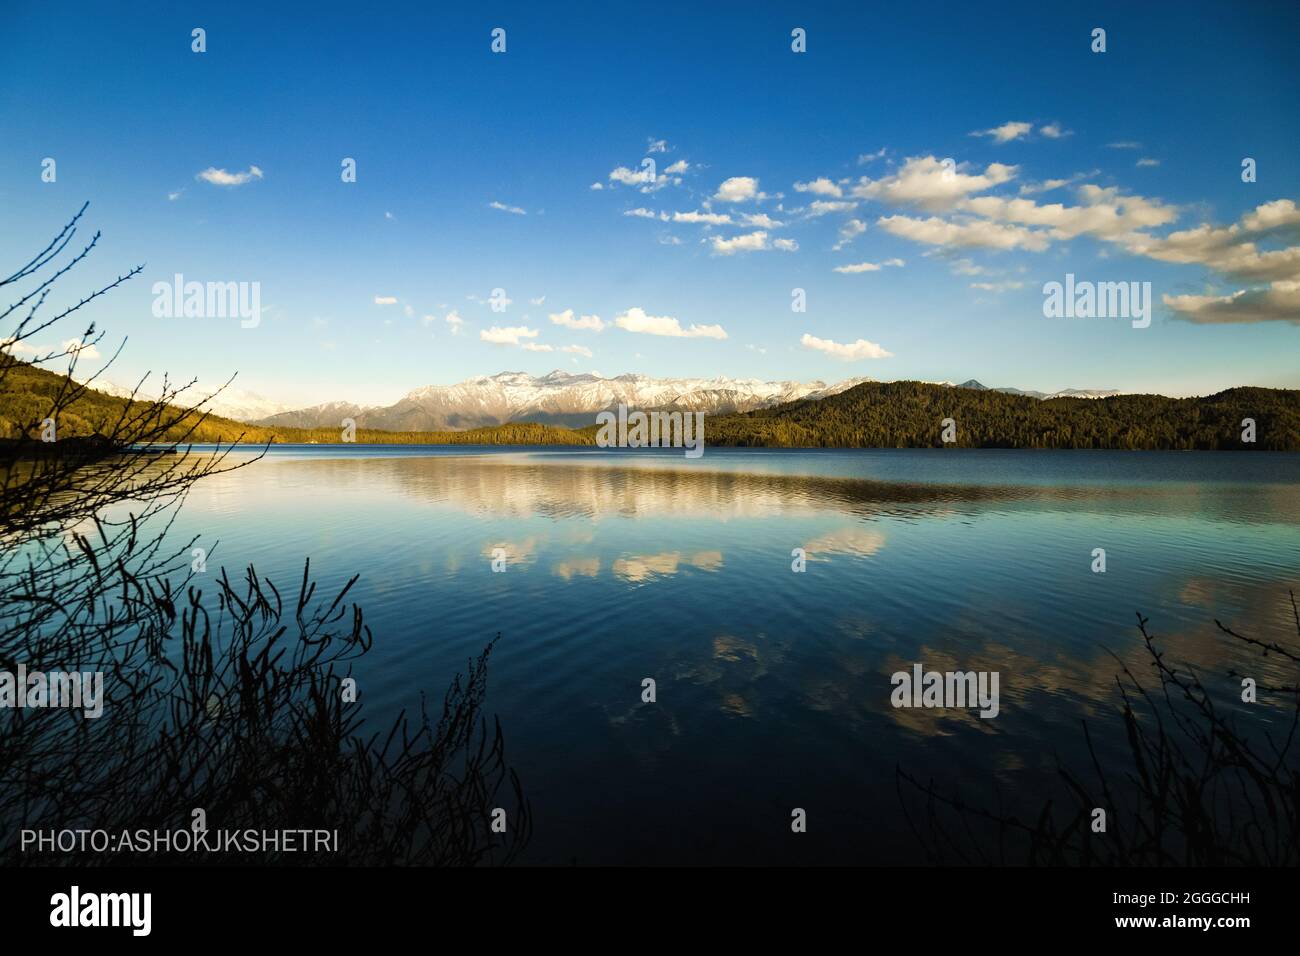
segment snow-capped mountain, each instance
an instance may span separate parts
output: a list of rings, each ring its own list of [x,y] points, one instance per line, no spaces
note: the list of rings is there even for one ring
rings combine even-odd
[[[1044,395],[1032,392],[1023,392],[1035,397],[1050,398],[1066,397],[1089,398],[1103,398],[1115,395],[1123,394],[1120,390],[1110,389],[1076,389],[1070,388]],[[1001,391],[1012,391],[1006,388]]]
[[[823,382],[769,381],[720,377],[711,379],[659,378],[627,373],[610,379],[597,373],[572,374],[558,369],[541,377],[517,371],[475,377],[452,385],[431,385],[417,388],[390,406],[363,406],[341,401],[260,416],[229,414],[239,420],[280,427],[337,428],[345,417],[354,420],[358,427],[395,431],[461,430],[524,421],[574,427],[594,424],[596,414],[625,403],[629,408],[701,411],[711,414],[742,412],[802,399],[820,399],[873,379],[860,376],[830,384]],[[999,387],[996,391],[1043,399],[1058,397],[1104,397],[1116,391],[1068,389],[1053,394]],[[932,383],[957,388],[986,389],[973,378],[958,385],[949,381]]]
[[[254,392],[227,388],[215,396],[212,401],[203,405],[204,409],[217,416],[248,422],[290,410],[289,406]],[[209,393],[191,389],[184,394],[194,396],[191,401],[196,402]]]
[[[1063,397],[1088,398],[1104,398],[1109,396],[1121,394],[1120,390],[1108,389],[1077,389],[1071,388],[1059,390],[1051,393],[1007,387],[989,388],[976,380],[972,379],[954,387],[966,388],[978,390],[989,390],[1007,394],[1025,396],[1044,400]],[[952,383],[945,382],[940,384],[952,385]]]
[[[338,402],[258,418],[258,424],[286,427],[337,427],[343,417],[354,418],[358,427],[400,431],[462,430],[517,421],[526,421],[576,427],[594,424],[596,413],[625,404],[630,408],[691,410],[717,414],[745,411],[805,398],[818,398],[837,393],[869,379],[851,379],[831,385],[820,381],[805,383],[790,381],[767,382],[756,379],[658,379],[631,373],[608,379],[595,373],[573,374],[558,370],[539,377],[516,371],[476,377],[449,386],[433,385],[417,388],[389,407],[364,407]]]

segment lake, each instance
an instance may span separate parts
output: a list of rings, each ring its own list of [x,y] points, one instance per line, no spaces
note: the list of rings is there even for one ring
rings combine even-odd
[[[507,753],[532,804],[536,834],[523,860],[536,863],[923,863],[921,848],[903,816],[896,766],[983,805],[1033,815],[1057,785],[1057,759],[1086,773],[1085,718],[1104,758],[1123,754],[1113,653],[1143,676],[1150,672],[1134,619],[1140,610],[1173,658],[1187,662],[1232,705],[1241,689],[1228,670],[1281,680],[1273,664],[1220,636],[1214,618],[1255,637],[1297,643],[1288,590],[1300,584],[1300,455],[1255,453],[709,449],[693,461],[677,450],[375,446],[278,446],[247,468],[199,482],[180,515],[176,535],[202,534],[212,568],[254,566],[286,592],[295,590],[306,556],[325,591],[360,573],[351,597],[362,606],[376,642],[355,672],[373,731],[425,691],[437,702],[450,678],[499,631],[490,665],[487,709],[502,719]],[[928,669],[998,672],[1001,704],[996,719],[980,719],[974,711],[894,708],[891,673]],[[1267,722],[1285,714],[1266,701],[1250,717]],[[791,833],[792,809],[807,811],[807,833]],[[655,680],[656,702],[641,702],[644,678]],[[791,571],[796,548],[805,549],[806,571]],[[1097,548],[1105,550],[1106,573],[1093,572]]]

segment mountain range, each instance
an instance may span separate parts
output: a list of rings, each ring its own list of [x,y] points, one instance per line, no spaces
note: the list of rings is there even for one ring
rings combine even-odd
[[[1049,393],[1038,391],[1006,387],[989,388],[976,380],[972,379],[952,387],[976,390],[1001,392],[1005,394],[1025,396],[1042,400],[1067,397],[1082,398],[1102,398],[1122,394],[1119,390],[1083,389],[1075,389],[1071,388]],[[950,381],[932,384],[953,385]]]
[[[1047,401],[970,381],[959,386],[948,383],[864,381],[850,387],[751,383],[744,390],[723,379],[708,389],[689,389],[687,399],[727,401],[771,401],[776,394],[805,392],[804,397],[739,412],[714,414],[706,422],[708,446],[818,448],[935,448],[947,445],[975,448],[1274,451],[1300,452],[1300,390],[1241,386],[1199,397],[1175,398],[1130,392],[1097,399],[1064,396]],[[58,411],[59,439],[88,440],[84,448],[102,453],[105,434],[132,442],[143,427],[152,442],[240,444],[254,448],[267,443],[338,444],[349,440],[336,417],[320,428],[273,427],[239,422],[216,415],[166,412],[140,401],[129,407],[120,396],[88,387]],[[0,459],[41,444],[43,421],[67,390],[65,376],[17,361],[3,375],[5,388],[0,391]],[[577,430],[534,422],[512,422],[475,429],[423,432],[358,428],[353,438],[357,444],[544,446],[593,446],[598,426],[583,414],[584,424]],[[656,381],[624,376],[623,395],[649,402],[682,400],[681,394]],[[514,388],[532,389],[533,378],[511,374]],[[596,376],[585,383],[600,392],[608,381]],[[338,404],[319,413],[328,417],[353,406]]]
[[[720,377],[712,379],[656,378],[630,373],[608,379],[596,373],[572,374],[558,369],[540,378],[519,371],[476,377],[451,385],[429,385],[414,390],[389,406],[363,406],[339,400],[301,409],[281,409],[269,414],[265,402],[250,393],[223,393],[211,406],[215,414],[255,424],[281,428],[336,428],[345,417],[354,420],[358,428],[391,431],[454,431],[494,426],[511,422],[531,422],[568,427],[592,425],[596,413],[624,404],[630,408],[700,411],[715,415],[752,411],[802,399],[821,399],[873,380],[862,376],[830,384],[823,382],[768,381]],[[1113,390],[1066,390],[1050,394],[1003,387],[991,390],[1042,399],[1057,397],[1102,397],[1119,393]],[[930,383],[974,390],[989,390],[976,380],[956,384],[950,382]]]

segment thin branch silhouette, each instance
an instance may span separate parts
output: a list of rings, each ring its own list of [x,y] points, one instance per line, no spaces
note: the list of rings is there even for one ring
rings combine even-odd
[[[172,529],[188,493],[199,480],[253,465],[266,449],[235,458],[238,441],[199,451],[193,442],[220,390],[190,398],[196,382],[176,387],[164,376],[159,394],[145,398],[143,377],[124,397],[105,396],[94,387],[122,349],[84,380],[76,372],[81,354],[104,339],[93,324],[61,348],[36,346],[31,340],[142,272],[138,266],[47,319],[39,317],[53,287],[97,247],[99,233],[63,266],[53,265],[76,235],[85,205],[44,249],[2,281],[0,288],[28,279],[37,284],[0,315],[21,317],[0,340],[0,671],[102,673],[102,716],[89,716],[85,709],[8,707],[0,709],[0,859],[6,865],[177,862],[469,865],[512,862],[531,838],[531,811],[518,779],[505,760],[503,729],[484,714],[488,660],[496,638],[452,680],[432,716],[424,699],[380,730],[369,730],[351,667],[374,643],[360,607],[348,600],[356,575],[334,595],[318,597],[308,561],[292,601],[250,565],[237,576],[207,564],[217,545],[196,551],[198,536],[178,541]],[[190,829],[192,810],[202,809],[211,830],[327,830],[337,845],[300,852],[225,846],[181,857],[148,843],[126,855],[83,845],[56,853],[24,851],[20,834],[91,830],[119,834]],[[493,829],[492,810],[507,810],[507,832]],[[67,358],[61,373],[43,367]]]

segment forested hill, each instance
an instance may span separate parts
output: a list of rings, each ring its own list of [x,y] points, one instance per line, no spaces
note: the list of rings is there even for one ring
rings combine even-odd
[[[943,418],[954,419],[958,447],[1138,449],[1300,450],[1300,391],[1249,387],[1234,388],[1206,397],[1178,399],[1155,395],[1119,395],[1102,399],[1058,398],[1044,400],[1001,393],[905,381],[888,383],[866,383],[821,400],[803,400],[739,415],[708,417],[705,432],[707,445],[802,447],[942,447]],[[1244,419],[1255,420],[1255,443],[1242,441]]]

